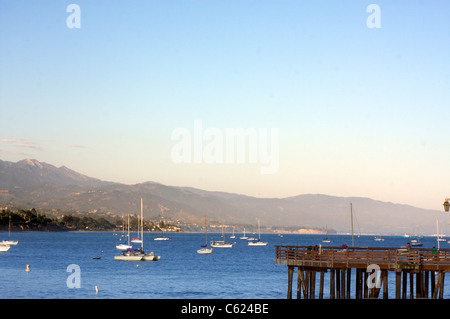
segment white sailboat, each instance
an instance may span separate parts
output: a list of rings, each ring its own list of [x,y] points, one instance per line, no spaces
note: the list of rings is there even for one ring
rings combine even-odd
[[[328,239],[328,234],[327,225],[326,227],[326,236],[322,241],[322,242],[327,243],[331,243],[331,240]]]
[[[2,244],[0,244],[0,252],[5,252],[9,250],[10,249],[10,245]]]
[[[248,246],[265,246],[269,243],[267,242],[262,242],[260,239],[260,221],[258,218],[258,230],[259,236],[257,241],[250,241],[248,242]]]
[[[2,240],[0,243],[0,245],[17,245],[18,243],[18,241],[16,240],[11,240],[10,237],[11,219],[11,215],[9,215],[9,219],[8,234],[8,239],[6,240]],[[8,247],[8,249],[6,251],[10,249]]]
[[[248,238],[246,235],[245,228],[244,226],[244,229],[243,236],[240,237],[240,239],[245,240],[249,239]]]
[[[207,226],[206,215],[205,217],[205,245],[202,245],[202,248],[198,249],[197,252],[199,254],[205,255],[206,254],[211,254],[213,250],[212,248],[207,248],[207,242],[208,244],[207,237]]]
[[[162,236],[158,236],[153,239],[156,241],[167,241],[172,240],[168,237],[165,237],[163,234]]]
[[[440,249],[439,244],[439,242],[443,242],[447,241],[439,232],[439,224],[438,217],[436,217],[436,223],[437,231],[437,235],[438,249]]]
[[[419,237],[413,237],[415,238],[411,239],[410,244],[412,246],[422,246],[423,244],[419,239]]]
[[[114,257],[115,260],[128,261],[156,261],[160,259],[160,256],[156,256],[153,251],[147,255],[144,251],[143,225],[143,200],[141,197],[141,229],[142,237],[140,241],[141,246],[140,249],[133,249],[128,248],[128,249],[124,251],[119,255]]]
[[[132,245],[130,243],[129,226],[129,214],[126,216],[128,217],[127,226],[127,236],[128,240],[127,244],[126,242],[116,245],[116,249],[123,250],[132,249]]]
[[[235,228],[233,225],[233,232],[231,236],[230,237],[231,239],[235,239],[236,238],[235,234],[234,230],[235,232]]]
[[[134,243],[142,243],[142,237],[144,236],[141,236],[140,231],[141,228],[140,225],[139,215],[137,218],[137,237],[132,239],[131,242]],[[141,209],[142,211],[142,206]],[[142,229],[143,231],[143,226]]]
[[[167,241],[171,240],[168,236],[167,238],[164,234],[164,231],[162,231],[161,235],[154,238],[155,241]],[[161,214],[161,221],[163,220],[163,216]]]
[[[224,226],[222,224],[222,239],[224,240],[216,241],[212,241],[211,243],[211,247],[214,248],[231,248],[233,247],[233,243],[226,243],[225,240],[224,230]]]

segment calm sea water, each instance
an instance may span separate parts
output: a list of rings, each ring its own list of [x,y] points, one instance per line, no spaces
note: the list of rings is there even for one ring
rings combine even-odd
[[[246,241],[240,240],[238,233],[235,239],[226,241],[236,241],[236,245],[230,249],[215,249],[211,255],[199,255],[196,251],[204,241],[204,234],[170,234],[172,241],[154,241],[155,234],[145,234],[145,250],[154,252],[162,258],[156,262],[135,262],[115,261],[114,256],[119,252],[115,247],[120,237],[110,233],[60,233],[20,232],[12,234],[12,238],[20,241],[6,253],[0,253],[0,296],[4,299],[14,298],[47,299],[72,298],[103,299],[117,298],[188,299],[285,299],[287,290],[287,267],[275,264],[275,245],[310,245],[321,244],[322,235],[286,235],[282,236],[263,234],[262,239],[270,243],[265,247],[249,247]],[[355,246],[370,246],[399,247],[406,244],[407,239],[386,237],[384,242],[373,241],[373,236],[355,236]],[[66,281],[74,273],[67,267],[73,264],[78,265],[80,270],[80,288],[69,288]],[[332,241],[329,245],[351,245],[351,236],[335,235],[329,237]],[[437,246],[435,237],[423,237],[424,247]],[[389,290],[394,293],[395,281],[391,275]],[[220,234],[208,234],[208,239],[220,239]],[[441,248],[450,248],[450,244],[441,241]],[[450,298],[447,287],[443,298]],[[31,272],[25,272],[26,264],[30,265]],[[0,233],[0,238],[6,238],[8,233]],[[96,295],[95,286],[99,289]],[[99,260],[92,257],[102,257]]]

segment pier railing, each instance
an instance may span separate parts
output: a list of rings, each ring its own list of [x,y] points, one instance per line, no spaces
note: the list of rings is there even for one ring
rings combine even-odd
[[[301,246],[276,246],[276,263],[297,266],[336,267],[364,268],[371,264],[376,264],[382,269],[392,270],[401,269],[413,269],[424,268],[438,270],[450,271],[450,249],[440,249],[440,250],[424,248],[417,249],[413,248],[365,247],[335,247]]]

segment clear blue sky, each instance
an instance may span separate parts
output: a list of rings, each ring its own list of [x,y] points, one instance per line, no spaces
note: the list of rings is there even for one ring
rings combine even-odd
[[[450,1],[313,1],[276,0],[66,1],[24,1],[0,0],[0,159],[11,161],[32,158],[58,166],[64,165],[92,177],[131,184],[147,181],[268,197],[284,197],[307,193],[320,193],[338,196],[359,196],[441,210],[444,197],[450,197]],[[279,169],[275,174],[261,175],[259,163],[200,164],[174,163],[170,153],[176,143],[170,136],[177,127],[194,131],[194,120],[200,120],[204,128],[213,127],[224,133],[227,128],[277,128],[279,132]],[[68,28],[66,7],[72,3],[80,6],[81,28]],[[380,7],[381,28],[368,28],[366,21],[371,14],[365,10],[372,2]]]

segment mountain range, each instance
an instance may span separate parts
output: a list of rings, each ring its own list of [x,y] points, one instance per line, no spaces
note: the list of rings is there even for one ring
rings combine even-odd
[[[64,166],[58,167],[32,159],[25,159],[15,163],[0,160],[0,207],[27,209],[34,208],[48,211],[52,210],[111,213],[122,215],[129,213],[136,214],[140,212],[140,197],[144,199],[144,217],[151,218],[162,216],[168,219],[201,224],[206,215],[210,221],[235,225],[256,225],[259,218],[262,226],[271,227],[325,229],[346,232],[351,232],[351,210],[355,233],[388,234],[401,234],[405,233],[436,234],[436,216],[440,221],[440,230],[445,233],[448,223],[449,215],[443,211],[422,209],[408,205],[385,202],[363,197],[339,197],[320,194],[306,194],[283,198],[260,198],[237,194],[204,190],[188,187],[169,186],[154,182],[147,182],[131,185],[104,181],[83,175]]]

